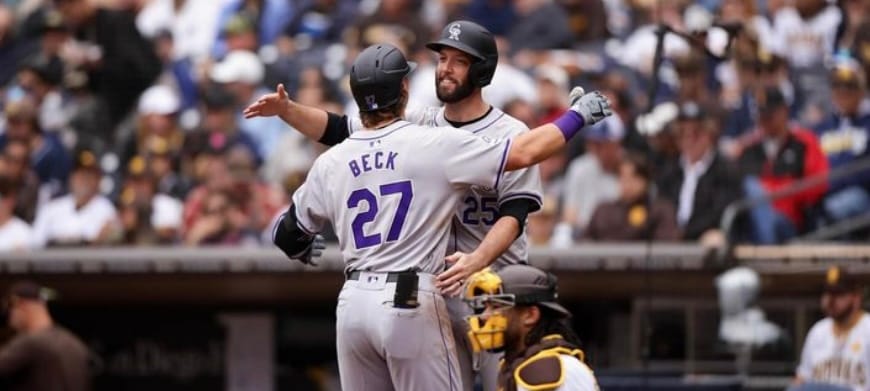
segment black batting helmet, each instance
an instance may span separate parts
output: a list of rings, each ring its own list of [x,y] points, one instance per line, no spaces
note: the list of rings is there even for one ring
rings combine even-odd
[[[490,84],[498,62],[498,52],[494,36],[484,27],[469,21],[460,20],[449,23],[442,31],[440,39],[429,43],[425,47],[437,52],[444,47],[450,47],[468,54],[477,60],[469,67],[469,79],[474,87],[483,87]]]
[[[405,57],[400,50],[390,44],[377,44],[368,47],[361,52],[353,63],[350,72],[350,85],[353,96],[360,110],[364,112],[374,111],[392,106],[398,103],[401,98],[402,80],[416,67],[415,63],[407,61]]]

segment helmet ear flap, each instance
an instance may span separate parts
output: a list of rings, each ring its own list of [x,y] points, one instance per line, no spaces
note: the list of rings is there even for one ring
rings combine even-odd
[[[490,58],[489,57],[481,61],[474,62],[469,68],[469,80],[475,88],[482,88],[490,84],[494,74],[498,59]]]

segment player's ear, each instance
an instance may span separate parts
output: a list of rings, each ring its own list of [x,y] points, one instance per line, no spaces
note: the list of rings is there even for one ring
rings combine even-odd
[[[541,315],[539,307],[535,305],[532,305],[525,308],[522,312],[521,319],[523,326],[530,328],[534,327],[538,323],[540,319]]]

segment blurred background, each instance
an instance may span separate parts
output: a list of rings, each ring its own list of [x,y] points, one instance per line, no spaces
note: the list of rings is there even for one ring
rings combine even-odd
[[[545,194],[543,209],[528,218],[533,263],[560,275],[563,301],[575,312],[575,325],[604,389],[704,389],[784,389],[793,373],[807,329],[822,316],[818,305],[823,272],[829,264],[844,264],[865,279],[870,251],[860,245],[870,237],[870,99],[870,0],[233,0],[0,0],[0,284],[27,277],[57,289],[60,297],[49,305],[56,320],[81,337],[91,351],[95,389],[337,390],[334,345],[334,300],[342,280],[340,258],[331,246],[320,268],[304,270],[284,259],[271,245],[271,226],[324,146],[311,142],[276,118],[242,119],[241,110],[281,82],[295,101],[339,113],[356,114],[346,78],[347,68],[362,47],[379,42],[393,43],[421,65],[412,76],[409,109],[440,105],[434,90],[434,54],[423,47],[451,20],[469,19],[497,34],[501,58],[492,84],[484,89],[484,99],[532,127],[551,121],[567,109],[567,93],[574,84],[606,93],[616,114],[540,165]],[[784,336],[753,353],[749,372],[735,358],[741,354],[719,336],[720,309],[714,278],[734,264],[749,266],[760,275],[757,301]]]

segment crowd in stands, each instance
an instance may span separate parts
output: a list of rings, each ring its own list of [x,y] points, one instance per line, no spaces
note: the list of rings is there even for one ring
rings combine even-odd
[[[870,169],[828,176],[858,166],[869,154],[870,0],[348,0],[1,0],[0,13],[0,251],[83,245],[264,245],[270,243],[270,228],[315,159],[326,147],[306,139],[277,118],[242,119],[242,109],[282,82],[295,101],[339,113],[356,114],[347,81],[347,68],[361,48],[380,41],[395,44],[421,65],[412,75],[409,109],[440,105],[435,95],[434,54],[423,46],[451,20],[466,19],[482,24],[497,36],[501,57],[492,84],[484,89],[484,100],[533,127],[556,118],[568,107],[567,93],[574,84],[603,91],[612,101],[615,115],[587,131],[560,154],[539,165],[546,195],[542,210],[530,216],[527,231],[533,245],[563,247],[585,242],[654,240],[717,243],[726,239],[765,244],[782,243],[811,231],[860,217],[870,210]],[[728,205],[747,196],[759,198],[737,218],[733,232],[721,232],[722,215]],[[655,59],[659,26],[669,26],[661,43],[662,61]],[[844,239],[866,239],[860,229]]]

